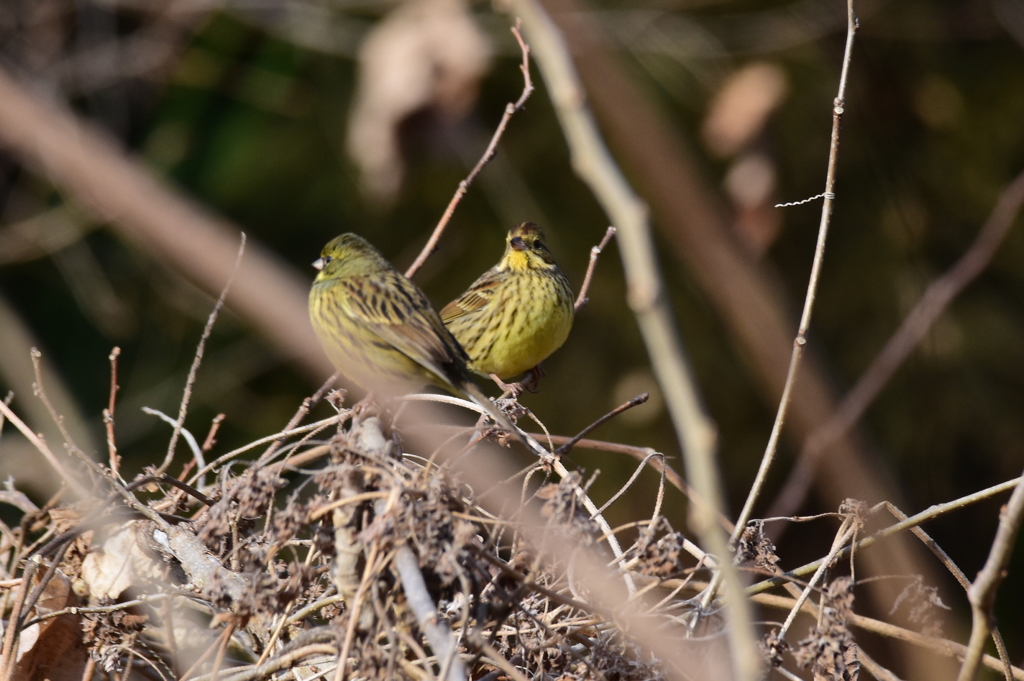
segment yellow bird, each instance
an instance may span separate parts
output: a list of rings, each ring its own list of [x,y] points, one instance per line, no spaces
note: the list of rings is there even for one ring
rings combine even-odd
[[[466,365],[467,355],[443,324],[438,314],[420,288],[397,270],[370,244],[357,234],[345,233],[329,242],[313,265],[319,271],[311,288],[309,306],[312,325],[331,362],[344,374],[365,390],[396,396],[430,383],[469,398],[484,409],[504,427],[516,432],[511,423],[471,380]]]
[[[501,379],[510,378],[529,370],[536,376],[542,375],[538,365],[565,342],[574,320],[574,296],[570,284],[558,267],[546,246],[544,233],[535,223],[525,222],[511,229],[507,235],[505,252],[499,262],[471,285],[468,290],[441,310],[441,319],[469,355],[469,370],[491,377],[504,389],[510,389]]]

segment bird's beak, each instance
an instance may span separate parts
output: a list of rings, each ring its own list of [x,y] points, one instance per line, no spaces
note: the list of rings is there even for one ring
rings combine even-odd
[[[320,271],[324,268],[325,263],[323,258],[319,258],[311,264],[316,270]]]
[[[522,238],[517,236],[513,238],[510,242],[512,249],[518,251],[524,251],[528,248],[526,244]]]

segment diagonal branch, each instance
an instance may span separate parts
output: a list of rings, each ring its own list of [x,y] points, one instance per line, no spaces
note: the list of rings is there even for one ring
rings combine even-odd
[[[491,140],[480,159],[466,178],[462,180],[438,223],[423,249],[404,274],[411,279],[425,261],[436,249],[441,236],[448,224],[455,210],[470,186],[486,165],[497,154],[497,146],[512,116],[522,109],[534,89],[530,75],[529,66],[530,48],[522,38],[518,22],[511,30],[519,45],[522,55],[522,63],[520,68],[524,78],[524,88],[518,100],[508,104]]]
[[[211,214],[152,174],[151,170],[120,148],[109,136],[56,103],[48,101],[21,84],[0,67],[0,144],[101,220],[109,221],[112,228],[156,261],[180,272],[212,295],[218,294],[231,270],[240,232],[237,226]],[[334,370],[324,355],[308,321],[306,304],[308,280],[296,274],[263,248],[251,242],[226,304],[257,329],[286,356],[299,362],[318,383]]]

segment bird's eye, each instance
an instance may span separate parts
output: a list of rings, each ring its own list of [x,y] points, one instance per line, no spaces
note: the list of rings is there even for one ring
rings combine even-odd
[[[324,265],[328,264],[334,259],[330,256],[324,256],[322,259]]]
[[[535,249],[539,249],[543,247],[543,244],[541,240],[538,239],[533,242],[533,248]]]

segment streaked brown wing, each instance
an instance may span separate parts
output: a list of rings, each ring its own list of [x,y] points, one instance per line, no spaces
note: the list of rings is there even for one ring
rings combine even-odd
[[[467,361],[464,351],[451,337],[425,295],[410,281],[391,277],[382,282],[365,277],[348,277],[344,284],[349,293],[344,308],[347,314],[414,361],[448,382],[456,382],[458,360]]]
[[[463,316],[481,309],[493,299],[498,282],[498,273],[493,270],[486,273],[476,280],[465,293],[442,309],[440,314],[442,321],[446,323]]]

